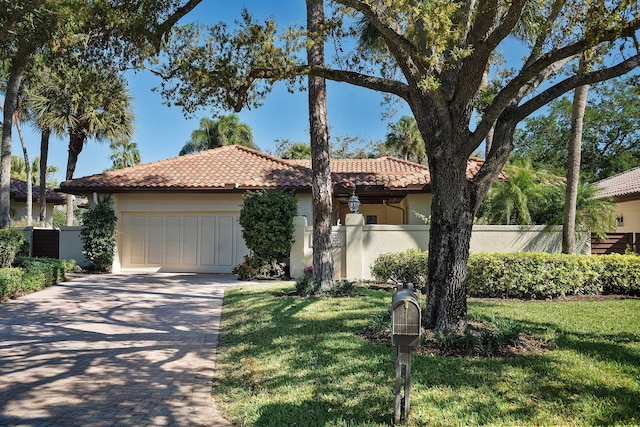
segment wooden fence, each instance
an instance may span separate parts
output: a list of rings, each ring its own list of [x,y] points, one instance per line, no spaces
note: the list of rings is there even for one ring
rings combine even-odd
[[[599,255],[616,253],[623,254],[628,250],[640,253],[640,233],[608,233],[606,239],[601,240],[594,234],[592,234],[591,241],[591,253],[595,255]]]

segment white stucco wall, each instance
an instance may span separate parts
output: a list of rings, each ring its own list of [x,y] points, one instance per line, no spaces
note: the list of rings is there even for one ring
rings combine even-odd
[[[60,228],[60,232],[59,259],[68,260],[74,259],[78,265],[84,267],[90,264],[89,263],[82,253],[83,247],[83,243],[80,234],[81,227],[77,226],[64,226]]]
[[[19,202],[11,200],[10,204],[10,208],[12,213],[12,220],[23,222],[26,224],[27,212],[26,202]],[[48,203],[46,207],[46,214],[45,223],[41,225],[48,228],[53,228],[53,211],[55,205]],[[39,216],[39,211],[40,207],[39,203],[34,203],[32,206],[32,218],[34,223]]]
[[[420,225],[363,225],[363,216],[349,214],[346,218],[345,226],[334,227],[333,232],[335,236],[334,257],[340,261],[335,270],[336,277],[352,280],[372,280],[371,265],[378,256],[384,253],[405,251],[409,249],[428,250],[430,226]],[[562,227],[549,228],[544,226],[474,226],[471,239],[470,252],[542,252],[561,253]],[[310,239],[312,228],[308,226],[305,218],[298,216],[295,220],[296,228],[296,240],[291,252],[291,277],[299,277],[304,267],[311,264],[313,249]],[[576,253],[590,254],[590,242],[589,233],[583,233]],[[338,235],[342,232],[346,233],[343,239]]]

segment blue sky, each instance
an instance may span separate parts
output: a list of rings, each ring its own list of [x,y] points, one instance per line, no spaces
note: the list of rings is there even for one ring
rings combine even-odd
[[[176,156],[190,136],[191,131],[197,128],[201,118],[212,116],[208,110],[203,109],[190,119],[185,118],[180,108],[164,106],[160,95],[150,90],[159,83],[159,79],[146,72],[127,74],[136,117],[133,141],[137,143],[143,164]],[[288,93],[284,84],[279,84],[259,109],[240,111],[239,118],[253,129],[255,143],[264,151],[274,150],[276,139],[289,139],[295,141],[308,141],[307,92],[292,94]],[[328,82],[328,118],[332,136],[356,136],[375,141],[385,138],[388,122],[382,119],[382,94],[344,84]],[[238,17],[243,4],[257,17],[264,18],[272,16],[283,25],[295,22],[303,25],[306,21],[306,8],[304,0],[280,0],[276,3],[262,0],[250,0],[243,2],[205,0],[181,22],[194,22],[213,23],[222,20],[231,22]],[[109,144],[90,140],[80,154],[74,178],[101,173],[111,166]],[[57,176],[59,182],[63,181],[67,158],[67,140],[52,140],[50,144],[49,163],[61,169]],[[29,155],[31,160],[39,155],[39,135],[24,125]],[[13,155],[21,155],[22,151],[15,132]],[[408,114],[409,110],[404,103],[398,106],[406,109],[401,113]]]

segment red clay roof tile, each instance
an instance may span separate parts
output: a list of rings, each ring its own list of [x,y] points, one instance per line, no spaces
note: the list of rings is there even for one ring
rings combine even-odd
[[[635,168],[611,177],[602,180],[595,183],[596,186],[600,187],[603,191],[598,195],[602,197],[629,198],[640,198],[640,167]]]
[[[10,181],[10,194],[13,199],[19,201],[27,201],[27,183],[22,180],[11,178]],[[46,189],[45,196],[47,203],[62,204],[66,203],[66,194],[58,193],[50,189]],[[37,203],[41,200],[39,196],[40,187],[36,185],[32,185],[32,200]]]
[[[311,162],[307,160],[286,160],[275,157],[245,147],[233,145],[123,169],[66,181],[61,184],[61,190],[69,192],[105,191],[112,192],[139,190],[204,190],[211,191],[276,187],[310,189],[311,185]],[[389,189],[398,189],[410,186],[423,186],[431,183],[428,166],[405,161],[391,157],[383,157],[376,159],[332,159],[331,164],[334,185],[351,186],[382,185]],[[469,162],[468,175],[473,176],[482,165],[482,160],[471,158]]]

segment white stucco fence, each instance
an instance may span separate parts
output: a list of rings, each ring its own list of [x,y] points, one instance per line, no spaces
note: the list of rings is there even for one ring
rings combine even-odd
[[[371,265],[380,254],[391,252],[400,252],[410,249],[428,250],[430,226],[410,225],[364,225],[363,216],[358,214],[348,214],[344,226],[334,227],[332,236],[335,271],[335,277],[353,280],[372,280]],[[473,229],[470,245],[470,252],[537,252],[560,253],[562,245],[562,227],[532,226],[516,226],[476,225]],[[295,235],[290,257],[291,269],[291,276],[295,278],[300,277],[304,268],[312,264],[313,254],[312,227],[307,226],[307,218],[301,216],[294,219]],[[580,234],[576,253],[590,254],[590,236],[588,231]]]

